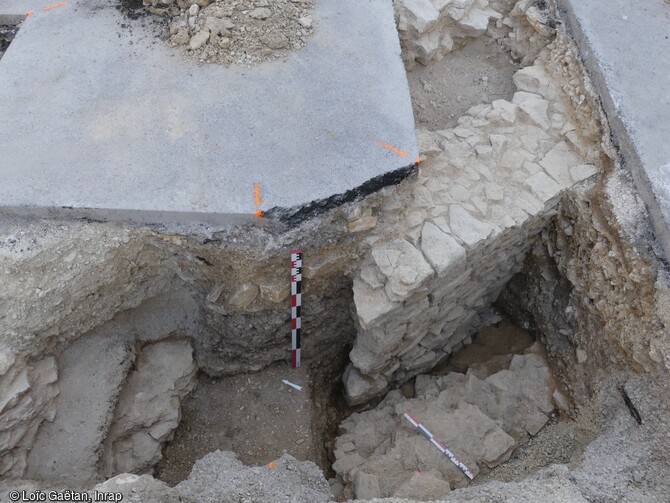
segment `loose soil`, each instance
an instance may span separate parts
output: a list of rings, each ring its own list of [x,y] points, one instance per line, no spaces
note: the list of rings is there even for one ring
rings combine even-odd
[[[238,375],[214,380],[201,373],[197,389],[182,403],[182,420],[172,441],[164,448],[163,457],[156,470],[156,476],[172,486],[187,478],[195,461],[216,449],[234,451],[240,460],[249,465],[264,465],[287,453],[300,460],[310,460],[318,463],[327,474],[330,470],[326,447],[337,425],[345,414],[342,402],[337,396],[331,396],[328,384],[319,384],[322,379],[310,377],[310,368],[291,369],[286,363],[277,363],[256,373]],[[283,383],[284,378],[303,387],[302,393]]]
[[[511,99],[516,89],[513,82],[513,75],[520,68],[504,50],[493,39],[482,37],[468,42],[465,47],[450,53],[443,59],[426,66],[418,64],[408,75],[410,89],[417,126],[435,131],[456,126],[458,118],[464,115],[467,110],[473,106],[491,102],[498,99]]]

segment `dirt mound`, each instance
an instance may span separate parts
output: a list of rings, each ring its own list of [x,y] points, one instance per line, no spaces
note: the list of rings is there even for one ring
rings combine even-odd
[[[174,46],[183,47],[187,55],[203,62],[225,64],[253,65],[287,56],[289,52],[304,47],[308,38],[313,32],[313,21],[309,13],[313,5],[313,0],[206,0],[171,0],[145,0],[151,12],[169,17],[169,43]]]

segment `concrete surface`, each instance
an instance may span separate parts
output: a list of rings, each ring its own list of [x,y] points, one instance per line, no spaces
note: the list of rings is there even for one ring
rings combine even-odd
[[[670,129],[670,5],[666,0],[558,0],[565,18],[577,41],[587,68],[600,95],[625,163],[632,173],[639,191],[648,207],[657,235],[666,254],[666,258],[670,257],[670,144],[667,139]]]
[[[73,0],[48,12],[40,9],[54,0],[3,0],[0,4],[0,17],[33,10],[0,63],[0,177],[0,206],[5,213],[21,214],[86,216],[99,219],[168,222],[228,223],[252,218],[256,210],[254,183],[261,183],[263,211],[276,207],[299,209],[308,204],[352,191],[331,201],[330,206],[398,180],[384,175],[413,164],[418,154],[411,103],[390,0],[317,0],[314,11],[315,31],[306,48],[284,59],[251,68],[198,65],[155,37],[145,17],[132,22],[122,16],[115,0]],[[406,152],[407,158],[379,145],[380,140]],[[382,177],[358,190],[354,190],[375,177]],[[329,205],[316,204],[314,212]]]

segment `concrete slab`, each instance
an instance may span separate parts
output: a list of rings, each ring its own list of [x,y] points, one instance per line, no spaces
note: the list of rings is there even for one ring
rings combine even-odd
[[[670,258],[670,143],[668,139],[670,132],[670,10],[670,4],[664,0],[559,0],[562,12],[577,41],[585,62],[600,96],[626,165],[631,170],[637,186],[649,209],[656,233],[668,258]]]
[[[54,0],[1,0],[0,17],[32,11],[0,63],[0,211],[17,214],[86,216],[106,220],[132,220],[142,222],[174,222],[227,223],[252,218],[257,209],[253,184],[261,184],[263,210],[278,216],[307,216],[403,178],[418,155],[410,97],[390,0],[317,0],[314,11],[315,33],[305,48],[284,59],[249,68],[197,64],[156,38],[144,20],[129,21],[117,10],[117,0],[72,0],[60,7],[46,11],[39,10]],[[405,152],[405,157],[379,144],[384,142]]]

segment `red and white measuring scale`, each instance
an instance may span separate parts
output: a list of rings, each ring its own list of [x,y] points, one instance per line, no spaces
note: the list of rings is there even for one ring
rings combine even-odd
[[[417,430],[446,456],[471,480],[474,478],[474,474],[469,470],[465,464],[439,441],[433,436],[431,432],[427,429],[415,418],[408,412],[403,415]]]
[[[302,250],[294,250],[291,254],[291,283],[292,327],[292,368],[296,368],[300,367],[301,348],[300,334],[301,336],[301,304],[302,256]]]

